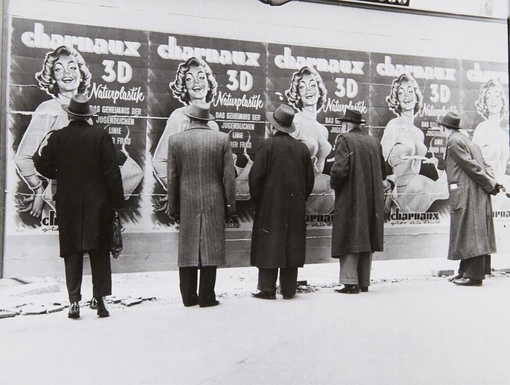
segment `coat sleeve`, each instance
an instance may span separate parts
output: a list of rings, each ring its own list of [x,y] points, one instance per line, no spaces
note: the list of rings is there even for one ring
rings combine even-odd
[[[480,164],[477,160],[473,158],[472,154],[466,142],[452,137],[448,147],[448,152],[447,156],[452,157],[459,166],[474,182],[478,184],[489,194],[494,188],[496,184],[496,180],[485,170],[489,167],[486,163]]]
[[[270,139],[261,143],[256,153],[256,156],[250,171],[249,176],[249,184],[250,196],[254,203],[258,203],[261,199],[266,177],[268,160],[270,151],[269,148],[270,143]]]
[[[349,165],[350,155],[349,150],[347,145],[347,141],[343,135],[338,135],[335,146],[335,157],[333,165],[331,169],[330,176],[331,177],[330,181],[331,187],[335,190],[340,188],[344,179],[348,176],[349,172]]]
[[[44,138],[41,142],[35,153],[33,154],[32,158],[35,168],[39,173],[47,178],[52,179],[56,179],[57,175],[56,162],[54,149],[55,145],[55,140],[53,136],[54,131],[50,131]]]
[[[311,158],[309,152],[308,147],[304,145],[305,149],[303,157],[304,157],[305,161],[306,178],[305,189],[305,200],[307,200],[313,190],[315,179],[314,170]]]
[[[233,158],[232,146],[230,140],[227,135],[224,143],[223,154],[224,154],[223,165],[223,180],[225,192],[225,196],[226,212],[231,215],[236,212],[236,205],[235,207],[236,195],[235,170]]]
[[[172,149],[174,142],[174,138],[170,137],[168,140],[167,155],[167,180],[168,208],[170,213],[174,215],[176,214],[180,214],[180,177],[179,175],[175,150]]]
[[[104,174],[110,190],[112,207],[115,211],[123,207],[124,207],[124,194],[121,175],[112,138],[109,134],[105,132],[101,140],[102,165]]]
[[[381,152],[380,159],[382,175],[382,180],[386,180],[387,176],[387,170],[383,154],[382,153],[382,147],[380,143],[378,143],[379,148]]]

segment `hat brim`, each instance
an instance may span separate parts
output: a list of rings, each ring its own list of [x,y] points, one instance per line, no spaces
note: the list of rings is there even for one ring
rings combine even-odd
[[[340,121],[345,122],[343,121],[348,122],[362,124],[364,124],[366,121],[363,119],[360,120],[360,121],[349,119],[344,118],[340,118]]]
[[[67,113],[74,116],[81,117],[90,117],[96,115],[97,112],[96,109],[90,106],[89,107],[89,112],[86,114],[78,114],[70,110],[69,111],[68,105],[62,105],[63,110]]]
[[[291,133],[295,131],[295,126],[292,122],[290,126],[283,126],[274,119],[274,112],[266,112],[266,117],[269,121],[273,127],[282,132],[289,133]]]
[[[440,122],[437,122],[437,124],[441,125],[448,128],[456,130],[462,129],[463,128],[459,126],[455,126],[448,124]]]
[[[206,121],[215,120],[214,116],[210,114],[208,114],[208,117],[201,117],[193,115],[190,114],[189,111],[184,111],[184,114],[189,117],[194,119]]]

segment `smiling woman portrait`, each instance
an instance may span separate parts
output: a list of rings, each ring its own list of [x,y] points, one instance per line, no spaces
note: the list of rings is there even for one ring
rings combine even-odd
[[[174,97],[180,100],[184,106],[176,109],[171,113],[168,119],[163,133],[155,150],[152,160],[152,166],[156,177],[165,190],[167,190],[167,173],[168,141],[169,137],[177,133],[182,132],[189,128],[190,123],[190,119],[184,112],[191,103],[199,100],[208,103],[212,102],[216,94],[218,85],[212,72],[208,64],[204,60],[194,57],[192,57],[179,65],[176,74],[175,80],[169,84],[171,90]],[[215,121],[211,120],[207,125],[212,129],[218,131],[219,127]]]
[[[91,74],[82,56],[76,49],[65,46],[61,46],[52,51],[47,53],[43,63],[42,70],[35,75],[39,88],[46,91],[53,98],[41,103],[33,113],[30,123],[23,136],[16,152],[15,161],[19,175],[33,193],[18,200],[18,211],[39,218],[44,210],[50,208],[54,209],[52,182],[48,182],[36,172],[32,158],[41,141],[49,131],[61,129],[69,124],[68,114],[61,108],[63,104],[67,105],[75,94],[85,94],[90,84]]]
[[[285,93],[288,102],[298,110],[294,118],[295,131],[290,135],[302,142],[308,147],[312,161],[315,177],[314,188],[307,202],[307,214],[328,214],[334,209],[334,191],[330,188],[330,176],[323,173],[327,157],[331,152],[332,146],[329,141],[329,130],[317,120],[317,116],[326,101],[327,90],[319,73],[312,67],[305,66],[292,75],[290,87]]]
[[[475,103],[477,111],[485,120],[476,126],[473,135],[473,141],[481,148],[484,159],[492,168],[497,181],[510,191],[510,176],[507,171],[509,167],[510,154],[509,145],[509,131],[507,118],[508,116],[508,101],[504,90],[501,84],[496,79],[491,79],[481,86],[478,98]],[[492,197],[493,205],[496,210],[510,209],[510,200],[502,193]]]
[[[416,80],[410,75],[404,73],[392,81],[390,94],[386,99],[389,108],[398,116],[387,123],[381,141],[383,155],[388,167],[388,179],[392,184],[392,188],[386,199],[385,210],[387,214],[397,208],[402,212],[411,212],[422,213],[426,211],[434,201],[448,198],[448,186],[444,170],[437,169],[438,159],[434,157],[430,158],[426,157],[428,150],[424,142],[424,132],[414,124],[415,115],[421,110],[423,97]],[[422,164],[430,165],[435,174],[433,178],[421,174]]]

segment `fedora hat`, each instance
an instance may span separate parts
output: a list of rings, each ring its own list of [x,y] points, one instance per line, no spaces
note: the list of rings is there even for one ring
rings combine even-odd
[[[214,116],[210,114],[209,104],[203,101],[193,101],[187,109],[184,110],[184,114],[191,118],[205,121],[214,120]]]
[[[344,117],[339,120],[349,122],[360,124],[365,123],[365,119],[362,119],[362,115],[359,111],[350,109],[346,109],[345,114],[344,112]]]
[[[80,94],[76,94],[71,98],[69,105],[62,105],[62,108],[69,114],[73,116],[80,117],[89,117],[95,115],[97,112],[95,108],[89,106],[89,100],[86,95]]]
[[[457,129],[455,130],[461,129],[460,124],[460,116],[457,114],[452,112],[448,112],[445,116],[437,121],[437,123],[444,126],[453,129]]]
[[[267,112],[266,115],[267,118],[273,127],[282,132],[291,133],[295,131],[295,126],[293,121],[295,114],[294,110],[290,106],[282,104],[273,112]]]

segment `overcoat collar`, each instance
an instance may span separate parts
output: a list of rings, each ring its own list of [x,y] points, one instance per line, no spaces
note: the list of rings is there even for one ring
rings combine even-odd
[[[206,121],[199,121],[193,120],[195,121],[191,121],[189,128],[190,129],[211,129]]]

